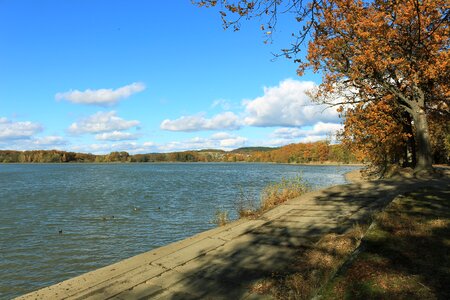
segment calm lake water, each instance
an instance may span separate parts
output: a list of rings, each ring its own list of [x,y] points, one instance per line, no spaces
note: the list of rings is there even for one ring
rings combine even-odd
[[[212,228],[216,226],[211,221],[217,208],[228,210],[234,218],[234,205],[241,189],[246,193],[258,194],[269,183],[301,174],[314,188],[346,183],[343,174],[356,168],[347,166],[304,166],[273,164],[245,164],[203,163],[181,164],[24,164],[0,165],[0,299],[11,298],[98,268]]]

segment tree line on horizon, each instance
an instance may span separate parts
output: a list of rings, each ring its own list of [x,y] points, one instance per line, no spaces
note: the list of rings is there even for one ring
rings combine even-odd
[[[69,152],[57,150],[33,150],[27,151],[5,150],[0,150],[0,163],[99,163],[120,162],[127,163],[168,162],[263,162],[286,163],[355,163],[362,162],[354,156],[350,149],[343,144],[331,144],[326,141],[318,141],[320,142],[290,144],[279,148],[257,147],[252,147],[240,148],[232,151],[228,151],[212,149],[193,151],[185,151],[165,153],[159,153],[137,154],[132,155],[124,151],[119,152],[117,151],[102,155],[96,155],[88,153],[83,153]]]

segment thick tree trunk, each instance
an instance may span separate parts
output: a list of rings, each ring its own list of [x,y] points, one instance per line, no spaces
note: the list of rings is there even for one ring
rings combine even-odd
[[[416,144],[414,136],[413,126],[411,116],[410,114],[406,113],[406,117],[407,123],[405,129],[406,132],[410,134],[410,136],[407,142],[407,156],[408,154],[408,150],[411,156],[411,162],[407,159],[409,166],[415,167],[417,163],[416,158]]]
[[[427,170],[432,170],[432,154],[431,147],[430,138],[427,119],[426,114],[423,108],[417,105],[412,109],[411,117],[412,116],[414,122],[415,132],[415,139],[417,144],[416,153],[417,165],[416,163],[415,170],[418,171]]]

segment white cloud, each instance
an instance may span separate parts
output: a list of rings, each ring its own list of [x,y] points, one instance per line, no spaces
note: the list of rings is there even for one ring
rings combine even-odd
[[[23,151],[26,150],[41,150],[52,149],[63,150],[68,143],[69,142],[60,136],[46,136],[42,137],[31,137],[24,139],[0,140],[0,149],[6,149]]]
[[[279,139],[269,139],[262,141],[257,142],[256,145],[260,146],[273,147],[279,147],[284,146],[288,144],[293,143],[293,141],[289,139],[277,138]]]
[[[247,138],[241,137],[233,137],[221,140],[220,141],[220,147],[226,149],[233,148],[237,148],[243,146],[248,140]]]
[[[106,106],[115,104],[119,101],[123,99],[127,98],[134,94],[142,91],[146,88],[144,84],[139,82],[136,82],[129,85],[124,86],[116,89],[100,89],[96,90],[86,89],[85,91],[73,90],[67,91],[69,92],[57,93],[54,98],[59,101],[64,100],[74,103],[81,104],[97,105]]]
[[[248,141],[248,139],[244,137],[232,135],[224,132],[220,132],[222,133],[217,133],[208,138],[196,137],[183,141],[177,141],[171,142],[158,146],[158,150],[162,152],[182,151],[187,150],[217,149],[227,150],[231,150],[240,147],[244,146]]]
[[[325,137],[328,135],[335,135],[337,131],[341,130],[344,126],[342,124],[332,123],[327,123],[319,122],[315,124],[310,129],[296,128],[280,128],[275,130],[273,134],[275,137],[279,138],[292,139],[301,137],[314,136],[320,136]]]
[[[48,146],[52,147],[59,146],[67,144],[67,141],[61,136],[47,136],[43,137],[40,137],[33,140],[33,144],[37,146],[50,147]]]
[[[156,145],[154,142],[144,142],[143,145],[145,147],[152,147]]]
[[[226,132],[220,132],[216,133],[212,135],[211,134],[211,139],[216,140],[220,140],[227,139],[231,137],[232,137],[232,135]]]
[[[141,144],[136,142],[118,142],[116,143],[101,143],[91,144],[77,145],[70,148],[71,151],[78,152],[98,154],[107,154],[111,152],[118,151],[125,151],[131,154],[144,153],[149,153],[155,151],[155,144],[152,142],[145,142]]]
[[[182,151],[189,150],[199,150],[204,149],[213,148],[214,142],[210,140],[205,138],[196,137],[188,140],[182,141],[176,141],[170,142],[160,145],[158,145],[158,150],[162,152]]]
[[[241,108],[245,109],[238,114],[229,111],[216,115],[211,118],[206,118],[204,114],[200,114],[188,116],[183,116],[174,120],[166,119],[161,123],[160,128],[164,130],[189,132],[207,130],[231,130],[240,129],[243,125],[259,127],[276,127],[280,126],[291,127],[311,126],[319,122],[324,123],[330,123],[339,121],[339,116],[335,108],[314,103],[306,93],[313,90],[318,87],[314,82],[308,81],[299,81],[291,79],[287,79],[280,82],[278,86],[270,87],[265,87],[263,95],[254,99],[248,100],[243,100]],[[214,101],[211,107],[214,108],[220,106],[223,108],[231,108],[230,102],[222,99]]]
[[[299,81],[290,79],[286,79],[277,86],[264,88],[264,95],[251,100],[244,100],[243,103],[246,112],[245,123],[246,125],[263,127],[280,126],[295,127],[313,124],[320,121],[325,122],[335,122],[339,119],[335,108],[329,108],[324,105],[318,105],[312,102],[309,96],[306,95],[306,92],[316,87],[315,82],[305,81]]]
[[[232,108],[232,104],[227,100],[223,99],[218,99],[214,101],[211,106],[213,108],[219,107],[224,110],[230,110]]]
[[[232,135],[226,132],[220,132],[213,134],[210,139],[214,141],[218,141],[219,143],[219,147],[224,148],[239,147],[246,143],[248,139],[243,137]]]
[[[43,131],[42,125],[28,121],[22,122],[15,122],[4,117],[0,117],[0,149],[21,150],[51,149],[57,149],[61,146],[66,145],[67,141],[63,137],[54,135],[50,136],[37,137],[36,135]]]
[[[112,131],[114,132],[107,132],[95,135],[95,139],[98,140],[113,141],[130,140],[134,140],[138,139],[138,136],[135,134],[130,133],[126,132],[116,131]]]
[[[285,146],[289,144],[296,143],[309,143],[313,142],[322,141],[326,139],[328,137],[325,135],[310,135],[308,136],[303,136],[299,138],[294,139],[288,138],[274,138],[256,142],[257,143],[253,142],[253,144],[255,144],[259,146],[274,147],[280,147]]]
[[[233,130],[241,128],[241,123],[239,117],[232,112],[223,112],[225,113],[218,114],[214,116],[210,119],[206,118],[202,115],[187,116],[183,116],[178,119],[174,120],[167,119],[162,122],[160,126],[161,129],[171,131],[180,131],[189,132],[205,130]]]
[[[75,134],[91,133],[95,134],[108,132],[126,130],[137,126],[141,123],[136,120],[127,121],[117,116],[115,111],[111,111],[109,112],[99,112],[86,118],[72,124],[69,128],[69,132]]]
[[[25,122],[15,122],[11,121],[6,118],[2,117],[0,120],[0,140],[9,140],[26,139],[30,139],[34,135],[42,131],[43,131],[43,127],[39,124],[27,121]]]

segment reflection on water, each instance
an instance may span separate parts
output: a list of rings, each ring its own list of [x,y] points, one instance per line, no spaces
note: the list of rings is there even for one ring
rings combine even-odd
[[[115,262],[120,260],[187,237],[216,226],[210,223],[216,209],[221,208],[228,210],[235,216],[233,204],[241,188],[250,193],[258,194],[264,186],[283,177],[292,177],[301,174],[314,188],[344,183],[343,174],[355,168],[351,167],[281,165],[275,164],[243,164],[205,163],[175,164],[74,164],[0,165],[0,298],[10,298],[60,281]]]

